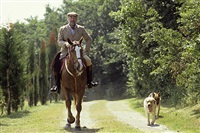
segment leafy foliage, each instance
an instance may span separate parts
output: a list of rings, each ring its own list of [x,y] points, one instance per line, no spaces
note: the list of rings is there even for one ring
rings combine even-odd
[[[145,97],[152,91],[160,91],[163,99],[172,105],[181,104],[194,104],[199,103],[200,89],[199,83],[200,77],[200,66],[199,62],[200,58],[200,28],[199,1],[191,0],[120,0],[80,0],[76,1],[72,0],[64,0],[60,8],[51,8],[48,4],[46,7],[45,20],[40,20],[36,17],[27,18],[27,24],[18,22],[13,25],[17,28],[11,32],[6,32],[4,28],[1,31],[1,36],[0,45],[1,43],[0,56],[1,60],[0,65],[1,70],[0,75],[1,78],[0,83],[6,100],[8,101],[8,97],[6,89],[7,83],[5,69],[14,70],[14,66],[19,65],[15,71],[11,71],[12,75],[19,76],[19,80],[12,77],[11,85],[18,81],[17,88],[23,87],[16,92],[15,102],[13,99],[13,109],[17,110],[20,102],[22,103],[24,98],[23,91],[25,91],[26,97],[29,101],[29,106],[37,105],[39,98],[43,105],[48,101],[48,89],[53,85],[52,74],[50,67],[52,59],[59,50],[57,43],[58,28],[67,23],[67,13],[73,11],[79,13],[78,24],[83,25],[91,36],[93,40],[93,42],[89,56],[92,60],[94,77],[100,84],[97,88],[92,91],[86,91],[86,95],[92,99],[96,99],[104,97],[111,99],[126,96],[124,95]],[[18,60],[11,60],[14,56]]]
[[[128,62],[129,66],[129,80],[128,84],[129,88],[128,92],[132,94],[144,96],[147,92],[156,91],[160,91],[164,99],[170,98],[172,103],[177,104],[181,101],[186,103],[198,103],[198,101],[195,97],[199,96],[198,82],[199,72],[199,65],[198,61],[199,55],[199,49],[196,47],[199,42],[193,40],[198,40],[199,28],[197,25],[199,15],[197,14],[199,7],[195,6],[198,2],[188,0],[187,2],[179,1],[168,1],[164,0],[158,1],[150,1],[146,0],[140,1],[132,0],[134,1],[128,1],[124,0],[124,4],[118,12],[111,13],[116,20],[120,22],[121,34],[121,41],[130,59]],[[177,10],[179,7],[180,11]],[[180,15],[177,13],[180,12]]]
[[[23,41],[21,34],[17,33],[18,32],[14,29],[16,28],[7,29],[3,28],[1,32],[1,38],[2,40],[0,44],[1,49],[0,52],[0,57],[1,63],[0,67],[1,75],[0,73],[1,79],[1,86],[3,90],[3,96],[5,96],[5,100],[8,106],[7,109],[7,114],[10,114],[12,110],[17,111],[21,101],[22,103],[23,101],[24,90],[25,80],[24,73],[25,57],[25,44]]]

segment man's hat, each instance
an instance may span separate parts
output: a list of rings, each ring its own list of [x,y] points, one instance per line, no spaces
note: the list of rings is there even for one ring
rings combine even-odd
[[[75,12],[70,12],[66,15],[69,16],[76,16],[77,18],[78,14]]]

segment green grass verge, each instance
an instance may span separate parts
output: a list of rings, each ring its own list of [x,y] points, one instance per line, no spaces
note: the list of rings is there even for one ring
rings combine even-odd
[[[66,117],[66,115],[64,111],[66,110],[64,102],[59,102],[61,103],[52,103],[47,105],[41,106],[43,105],[37,105],[39,106],[30,108],[26,107],[26,110],[17,112],[12,114],[8,116],[0,116],[0,133],[31,133],[42,132],[63,133],[61,132],[66,133],[66,130],[64,130],[64,126],[62,123]]]
[[[157,123],[165,125],[170,129],[176,131],[187,133],[199,133],[200,131],[200,104],[196,105],[195,106],[178,109],[165,107],[161,106],[160,114],[160,118],[156,120]],[[133,99],[129,99],[130,107],[135,110],[139,112],[143,115],[145,116],[144,110],[143,107],[143,100],[145,99],[141,99],[131,98]],[[161,104],[162,106],[162,103]]]
[[[121,122],[117,121],[117,118],[113,116],[111,112],[108,111],[106,105],[106,101],[104,100],[100,100],[102,101],[98,101],[98,103],[91,106],[90,111],[91,112],[90,117],[94,120],[96,124],[95,127],[97,127],[98,132],[101,133],[111,133],[109,132],[118,133],[135,133],[135,132],[139,133],[142,132],[137,129],[134,129],[134,128],[127,124],[125,124]]]
[[[8,116],[0,116],[0,133],[30,133],[30,132],[34,133],[36,132],[41,133],[45,132],[52,133],[65,133],[67,132],[64,128],[66,116],[66,110],[64,102],[54,103],[43,106],[39,105],[35,107],[30,108],[26,107],[25,110],[14,113]],[[161,111],[160,113],[161,117],[156,122],[160,124],[166,125],[169,129],[182,132],[189,133],[198,133],[200,130],[200,105],[179,109],[165,107],[161,106]],[[118,121],[116,117],[115,117],[107,110],[106,105],[106,100],[102,100],[91,106],[89,110],[91,112],[90,116],[96,124],[94,130],[87,130],[89,131],[102,132],[104,133],[111,132],[119,133],[142,132],[136,129],[135,129],[129,125]],[[139,112],[144,116],[143,103],[143,99],[137,99],[133,98],[128,100],[130,104],[131,108]]]

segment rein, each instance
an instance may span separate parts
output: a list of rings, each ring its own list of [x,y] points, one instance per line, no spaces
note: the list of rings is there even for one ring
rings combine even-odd
[[[75,75],[70,71],[68,67],[66,59],[67,60],[67,58],[66,58],[65,62],[65,66],[68,73],[74,78],[75,87],[75,91],[76,93],[78,89],[77,88],[77,77],[81,75],[83,71],[82,71]],[[69,55],[68,55],[70,59],[71,54],[69,53],[73,52],[69,49],[68,50]],[[81,59],[82,61],[82,58],[78,58],[76,59]]]

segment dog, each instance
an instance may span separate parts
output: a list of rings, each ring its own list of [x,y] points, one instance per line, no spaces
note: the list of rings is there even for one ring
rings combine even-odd
[[[156,118],[156,100],[152,97],[147,97],[146,99],[145,97],[144,104],[144,109],[147,117],[147,121],[148,125],[147,123],[148,126],[153,125],[154,125]],[[150,114],[152,114],[152,119],[150,124],[150,122]]]
[[[159,118],[160,107],[160,103],[161,99],[160,92],[157,93],[153,92],[149,94],[149,97],[153,97],[156,101],[156,118]]]

